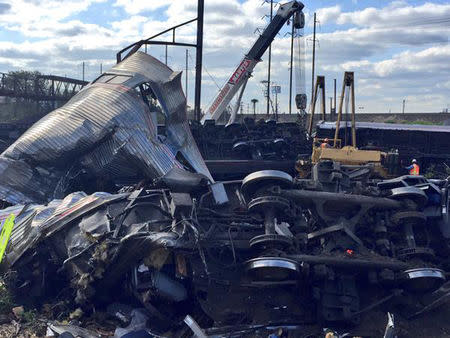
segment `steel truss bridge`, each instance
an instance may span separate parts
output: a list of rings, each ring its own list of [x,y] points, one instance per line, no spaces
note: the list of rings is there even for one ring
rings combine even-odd
[[[88,83],[87,81],[52,75],[36,75],[31,77],[18,74],[12,74],[0,73],[0,96],[36,101],[59,102],[66,102],[84,86]]]

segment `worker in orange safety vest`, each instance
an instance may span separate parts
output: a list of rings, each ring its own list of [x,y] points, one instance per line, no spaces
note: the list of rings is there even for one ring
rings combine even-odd
[[[412,175],[420,175],[420,168],[418,164],[416,159],[413,159],[412,162],[412,164],[405,169],[409,170],[409,174]]]
[[[328,138],[325,138],[323,142],[320,147],[323,148],[329,148],[332,147],[328,144],[329,140]]]

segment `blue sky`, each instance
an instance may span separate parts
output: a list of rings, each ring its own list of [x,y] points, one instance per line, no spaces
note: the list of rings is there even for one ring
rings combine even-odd
[[[325,75],[329,90],[335,77],[340,85],[345,70],[355,71],[357,107],[366,112],[400,112],[402,99],[406,99],[407,111],[422,112],[440,111],[450,105],[450,48],[448,42],[450,31],[450,1],[377,1],[367,0],[327,1],[304,1],[307,24],[305,28],[306,50],[306,92],[310,94],[311,78],[311,49],[312,13],[317,12],[318,24],[317,75]],[[19,0],[0,0],[0,71],[5,72],[18,69],[37,70],[43,73],[81,78],[83,60],[86,65],[86,79],[91,80],[98,76],[101,63],[104,70],[113,65],[116,52],[130,43],[195,17],[195,0]],[[205,38],[202,107],[207,107],[256,38],[255,29],[264,27],[267,22],[261,17],[269,11],[269,5],[261,5],[263,0],[205,0]],[[285,27],[273,44],[272,80],[283,88],[280,97],[280,111],[287,111],[289,63],[289,37],[283,34],[290,29]],[[259,109],[263,110],[263,88],[259,82],[267,77],[266,54],[256,68],[243,99],[245,109],[252,98],[260,100]],[[175,70],[184,70],[184,49],[169,48],[168,63]],[[193,102],[194,50],[190,50],[188,104]],[[194,42],[195,24],[179,32],[179,40]],[[164,48],[154,47],[148,51],[157,58],[164,59]]]

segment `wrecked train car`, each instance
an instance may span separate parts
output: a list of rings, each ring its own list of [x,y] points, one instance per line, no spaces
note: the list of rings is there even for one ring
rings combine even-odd
[[[447,170],[450,157],[450,127],[437,125],[402,124],[388,123],[362,122],[356,122],[356,133],[357,145],[359,149],[390,151],[394,148],[398,150],[401,162],[406,166],[414,158],[418,160],[424,173],[425,171],[434,172],[435,177],[438,174],[444,178],[448,176]],[[317,137],[322,138],[334,138],[336,127],[336,122],[321,122],[317,124]],[[350,124],[341,123],[340,130],[341,135],[348,135],[349,143],[351,138]]]
[[[14,205],[1,211],[0,219],[14,213],[16,220],[2,265],[10,271],[12,289],[23,302],[38,305],[62,297],[74,309],[78,307],[88,314],[117,302],[144,308],[148,319],[145,329],[157,335],[172,336],[264,336],[275,331],[298,336],[307,332],[320,335],[323,327],[365,330],[359,323],[375,309],[396,314],[396,318],[414,318],[444,303],[450,297],[448,280],[450,245],[448,181],[406,176],[386,181],[373,181],[349,175],[338,163],[327,161],[316,163],[310,179],[294,179],[286,172],[269,170],[253,172],[241,180],[213,183],[188,129],[185,117],[185,101],[178,75],[148,55],[137,52],[86,87],[65,106],[55,111],[36,124],[1,156],[0,195]],[[146,181],[115,193],[69,193],[80,175],[88,182],[108,175],[113,182],[126,179]],[[167,134],[158,136],[150,106],[146,101],[150,96],[159,99],[166,120]]]
[[[194,138],[204,159],[213,177],[222,180],[241,179],[251,172],[268,169],[279,170],[295,175],[295,159],[300,155],[310,154],[312,146],[312,141],[307,139],[305,129],[300,116],[298,121],[290,123],[282,123],[271,120],[263,120],[255,121],[251,116],[243,119],[242,123],[236,123],[229,125],[216,124],[214,120],[206,120],[203,125],[192,121],[191,127]]]
[[[16,271],[15,289],[39,303],[69,287],[74,307],[81,307],[86,313],[114,302],[140,303],[148,312],[148,331],[161,335],[179,336],[186,331],[188,324],[205,335],[266,335],[277,328],[287,331],[304,332],[306,327],[347,327],[347,332],[356,329],[370,336],[377,335],[359,328],[360,321],[375,309],[395,313],[397,318],[414,318],[444,303],[450,295],[447,280],[450,230],[448,216],[443,204],[448,207],[447,181],[430,181],[420,177],[407,176],[362,186],[347,177],[339,178],[339,165],[322,162],[316,166],[311,180],[297,180],[282,172],[274,171],[254,172],[241,181],[223,182],[230,202],[218,206],[200,174],[191,174],[189,182],[181,176],[163,177],[157,185],[118,194],[97,193],[89,196],[77,193],[45,206],[15,206],[14,213],[21,207],[6,258],[11,270]]]
[[[0,198],[11,203],[47,202],[55,198],[61,198],[75,190],[94,191],[101,189],[113,190],[116,182],[138,182],[143,179],[152,179],[162,176],[174,167],[182,168],[187,167],[212,179],[192,137],[186,117],[186,101],[180,82],[181,72],[175,72],[156,59],[144,53],[136,52],[85,87],[66,104],[47,115],[36,123],[6,150],[0,155]],[[151,110],[150,100],[157,100],[160,104],[166,127],[165,135],[158,135],[156,112]]]

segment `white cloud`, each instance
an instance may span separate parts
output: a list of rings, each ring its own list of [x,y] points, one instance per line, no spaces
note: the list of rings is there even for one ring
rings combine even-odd
[[[413,27],[431,25],[439,19],[444,19],[449,17],[450,13],[450,4],[437,4],[428,2],[419,6],[414,6],[408,5],[402,1],[400,2],[392,2],[389,6],[379,9],[371,7],[358,11],[345,13],[341,13],[335,17],[335,21],[339,24],[353,24],[359,26],[378,26],[399,27],[406,26]],[[448,23],[441,26],[449,26]]]
[[[404,76],[408,73],[414,73],[419,72],[423,74],[426,73],[431,75],[445,72],[450,76],[450,68],[447,61],[450,60],[450,46],[443,46],[433,47],[417,52],[406,51],[394,56],[390,59],[381,61],[374,64],[374,72],[379,76],[384,77],[391,76],[394,74]]]
[[[145,11],[152,11],[162,7],[167,6],[170,1],[166,0],[117,0],[113,6],[122,7],[130,14],[135,15]]]
[[[63,1],[51,0],[29,1],[23,0],[6,0],[9,2],[10,8],[1,15],[1,20],[0,25],[10,30],[18,31],[28,36],[38,36],[34,33],[36,26],[38,31],[40,31],[39,26],[46,26],[50,27],[51,23],[58,22],[75,14],[82,12],[88,8],[92,3],[106,1],[104,0],[67,0]]]
[[[448,45],[449,25],[426,24],[419,27],[415,25],[401,26],[406,23],[423,22],[427,18],[450,16],[450,4],[426,3],[415,7],[400,0],[383,8],[368,8],[345,13],[339,4],[315,10],[322,27],[317,36],[320,42],[317,49],[316,74],[327,76],[327,88],[333,78],[341,79],[344,70],[355,71],[358,105],[366,106],[365,111],[385,111],[402,97],[406,97],[419,110],[445,106],[449,98],[450,58]],[[105,0],[32,0],[16,0],[9,3],[11,7],[0,13],[0,27],[21,33],[25,42],[0,41],[0,66],[2,71],[21,68],[38,70],[42,72],[81,77],[81,62],[85,61],[87,78],[92,79],[98,74],[100,62],[104,70],[114,62],[116,52],[130,43],[148,37],[172,26],[196,17],[196,0],[150,0],[146,1],[122,0],[111,0],[111,12],[116,12],[108,23],[100,22],[93,24],[71,19],[73,15],[89,10],[93,3]],[[202,101],[205,108],[217,92],[216,82],[222,85],[257,38],[256,28],[265,26],[266,21],[261,18],[268,12],[268,5],[261,6],[261,0],[207,0],[205,5],[204,48],[204,67],[203,78]],[[282,32],[273,43],[272,80],[282,85],[282,93],[279,97],[282,110],[287,110],[288,74],[290,38]],[[260,81],[267,78],[267,55],[263,55],[263,62],[258,64],[246,90],[243,101],[248,102],[253,98],[259,99],[261,109],[264,105]],[[169,47],[169,65],[178,70],[185,70],[184,49]],[[177,41],[195,43],[195,22],[178,30],[176,34]],[[189,101],[193,101],[193,79],[195,52],[191,49],[189,63]],[[308,87],[310,82],[311,46],[309,41],[306,62],[306,76]],[[164,59],[164,48],[152,46],[149,50],[154,56]],[[433,102],[425,101],[425,95],[432,95],[425,90],[434,91]],[[329,23],[346,24],[345,28],[337,28]],[[121,17],[117,12],[123,13],[122,8],[131,15]],[[160,39],[171,39],[172,35],[168,34]],[[308,33],[307,39],[311,40],[310,29],[306,29]],[[305,7],[305,12],[313,10]]]
[[[316,16],[322,25],[330,22],[334,22],[336,19],[341,13],[341,6],[339,5],[335,5],[335,6],[318,9],[316,12]],[[309,23],[312,27],[313,23],[313,22]]]

